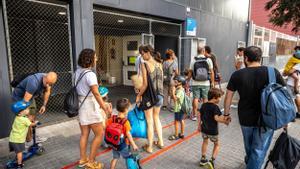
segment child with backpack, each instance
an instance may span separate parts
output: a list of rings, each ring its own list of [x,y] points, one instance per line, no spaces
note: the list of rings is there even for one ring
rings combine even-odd
[[[185,83],[186,82],[184,77],[179,75],[174,77],[174,82],[176,90],[173,90],[172,94],[172,98],[174,101],[174,109],[175,127],[175,134],[168,137],[170,138],[167,139],[172,140],[176,140],[180,138],[184,139],[184,130],[185,126],[184,119],[184,113],[186,113],[181,110],[184,101],[185,93],[183,86]],[[179,133],[179,122],[181,126],[181,133]]]
[[[130,107],[130,103],[128,99],[124,98],[119,100],[118,99],[116,107],[118,112],[118,115],[114,115],[110,118],[108,119],[105,134],[105,140],[107,144],[113,148],[113,158],[111,162],[111,169],[115,169],[117,162],[121,155],[124,159],[128,159],[132,156],[129,145],[131,145],[134,151],[138,150],[138,148],[135,143],[132,137],[130,132],[131,128],[130,122],[126,118],[128,111]]]
[[[34,115],[32,114],[30,114],[30,112],[29,108],[25,108],[24,110],[20,111],[18,115],[15,118],[13,124],[12,129],[10,133],[9,140],[9,147],[10,151],[14,151],[16,153],[17,161],[17,169],[22,169],[24,165],[23,162],[23,152],[25,149],[25,142],[27,133],[30,126],[34,126],[37,125],[38,121],[34,122],[32,122],[34,119]]]
[[[219,140],[218,137],[218,123],[225,123],[227,126],[231,120],[222,114],[217,104],[219,103],[223,94],[223,93],[220,89],[216,88],[213,88],[209,90],[208,97],[208,102],[204,103],[203,104],[200,109],[200,117],[198,117],[198,130],[202,132],[203,141],[202,146],[202,155],[200,163],[201,167],[207,164],[214,166],[214,162],[218,153],[220,146]],[[206,153],[209,139],[214,143],[213,153],[211,158],[210,163],[208,161],[206,157]]]

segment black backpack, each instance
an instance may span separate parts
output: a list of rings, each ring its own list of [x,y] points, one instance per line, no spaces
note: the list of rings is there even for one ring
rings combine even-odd
[[[195,57],[195,61],[196,60],[194,64],[193,75],[193,80],[198,81],[204,81],[209,80],[209,66],[207,62],[207,58],[199,58]]]
[[[64,100],[64,104],[63,109],[64,107],[64,112],[67,116],[71,118],[77,116],[80,108],[84,102],[91,91],[91,89],[85,97],[82,103],[79,106],[79,101],[78,94],[76,89],[78,84],[80,81],[84,76],[86,74],[93,71],[87,71],[82,73],[81,73],[74,87],[72,87],[68,93],[66,95]]]
[[[268,155],[268,160],[264,168],[265,169],[267,168],[269,162],[271,162],[272,163],[274,168],[277,169],[295,169],[300,159],[300,141],[288,135],[287,132],[282,132],[278,139],[276,141],[273,150],[271,150],[269,156]]]
[[[27,73],[25,74],[17,75],[10,84],[13,88],[15,88],[25,79],[30,76],[36,74],[34,73]]]

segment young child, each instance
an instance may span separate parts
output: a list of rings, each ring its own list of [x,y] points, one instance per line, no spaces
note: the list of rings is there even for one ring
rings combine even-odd
[[[223,94],[223,93],[220,89],[216,88],[213,88],[209,90],[208,97],[208,102],[203,104],[200,109],[200,116],[198,116],[199,123],[198,126],[199,131],[202,131],[202,136],[204,140],[202,146],[202,155],[200,163],[201,166],[207,165],[208,161],[206,158],[206,154],[208,143],[208,139],[210,139],[214,144],[213,153],[210,162],[211,165],[214,166],[214,160],[215,160],[218,153],[220,147],[219,143],[218,134],[218,123],[224,123],[228,125],[230,121],[230,119],[223,116],[217,104],[219,103]]]
[[[34,117],[30,112],[29,108],[27,108],[23,110],[15,117],[13,124],[12,129],[10,133],[9,140],[9,147],[10,151],[14,151],[16,153],[17,159],[17,169],[22,169],[24,165],[22,161],[23,155],[22,153],[25,149],[25,142],[27,133],[30,126],[34,126],[39,122],[37,121],[33,123],[32,122],[34,119]]]
[[[130,107],[130,103],[128,99],[124,98],[117,101],[117,106],[116,106],[118,113],[117,117],[116,114],[109,119],[108,118],[107,124],[107,128],[109,128],[111,124],[115,123],[119,123],[120,125],[120,122],[125,121],[125,123],[121,125],[123,125],[125,140],[119,147],[121,148],[117,149],[113,149],[113,159],[111,162],[111,169],[115,169],[117,162],[121,155],[124,159],[130,158],[131,154],[129,145],[131,145],[133,150],[135,151],[139,149],[138,148],[135,143],[130,133],[131,127],[130,123],[126,118],[128,111]]]
[[[174,89],[172,93],[172,98],[174,101],[174,106],[175,130],[175,134],[168,137],[170,138],[167,139],[172,140],[176,140],[180,138],[184,139],[184,131],[185,125],[183,117],[184,117],[184,113],[181,109],[182,104],[183,104],[185,92],[183,86],[184,84],[185,86],[185,78],[182,76],[179,75],[174,77],[174,80],[176,91]],[[181,133],[179,133],[179,122],[181,125]]]
[[[105,120],[105,123],[103,123],[104,130],[105,130],[107,121],[107,119],[111,117],[112,113],[112,104],[109,102],[107,101],[109,100],[108,97],[109,90],[105,87],[99,86],[99,88],[98,89],[101,96],[104,102],[106,110],[108,110],[108,112],[104,112],[102,109],[102,114]],[[103,135],[103,140],[101,144],[102,147],[107,148],[108,146],[105,142],[104,137]]]
[[[294,80],[294,88],[295,94],[298,94],[299,92],[298,88],[299,84],[299,80],[295,70],[293,68],[295,65],[300,63],[300,46],[297,46],[294,48],[295,52],[291,58],[290,58],[285,66],[283,74],[289,76],[291,76]]]

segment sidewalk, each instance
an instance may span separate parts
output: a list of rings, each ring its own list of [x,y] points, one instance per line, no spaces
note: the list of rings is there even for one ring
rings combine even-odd
[[[186,128],[185,139],[181,139],[176,141],[170,141],[167,139],[169,135],[173,134],[174,129],[173,122],[174,118],[172,112],[161,111],[161,118],[163,126],[163,135],[165,143],[165,149],[160,150],[155,147],[153,155],[147,154],[144,152],[141,153],[142,159],[142,165],[143,169],[193,169],[200,168],[199,164],[202,139],[200,134],[196,132],[197,124],[196,122],[190,120],[186,120]],[[80,132],[77,120],[70,121],[50,126],[39,128],[38,132],[40,136],[44,136],[50,138],[43,144],[47,152],[41,156],[36,156],[25,162],[25,169],[57,169],[62,168],[67,169],[76,168],[76,162],[79,157],[79,142]],[[243,142],[240,128],[238,122],[236,109],[233,109],[231,114],[233,118],[232,122],[228,127],[220,123],[220,135],[221,147],[220,152],[216,161],[215,169],[243,169],[244,167],[243,161],[245,153],[244,152]],[[109,169],[109,163],[112,157],[111,150],[101,148],[98,151],[97,160],[105,163],[105,169]],[[0,144],[0,167],[6,163],[8,159],[14,157],[13,153],[8,154],[4,149],[7,145],[7,141],[1,139]],[[300,121],[297,120],[296,122],[291,124],[290,127],[289,133],[296,138],[300,138]],[[124,160],[119,160],[117,167],[119,169],[126,169]],[[140,147],[147,142],[143,139],[137,140],[137,145]],[[212,149],[212,144],[210,144],[207,156],[210,157]],[[281,131],[277,131],[273,139],[273,143],[279,135]],[[90,137],[91,142],[92,137]]]

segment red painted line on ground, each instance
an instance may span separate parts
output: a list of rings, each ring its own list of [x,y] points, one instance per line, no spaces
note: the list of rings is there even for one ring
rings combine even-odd
[[[150,155],[149,156],[142,159],[141,160],[141,164],[144,164],[148,162],[162,154],[168,151],[178,145],[184,142],[185,141],[186,141],[199,134],[199,133],[200,132],[196,131],[191,134],[187,136],[183,139],[181,139],[178,141],[177,141],[174,143],[166,147],[165,148],[158,151]]]
[[[60,169],[69,169],[78,165],[79,163],[79,161],[75,161],[77,162],[74,162],[63,167]],[[96,156],[97,157],[101,155],[105,154],[111,151],[113,149],[109,148],[107,149],[106,149],[97,153]],[[168,128],[174,125],[174,121],[162,127],[164,129]],[[138,140],[137,138],[136,140]]]

